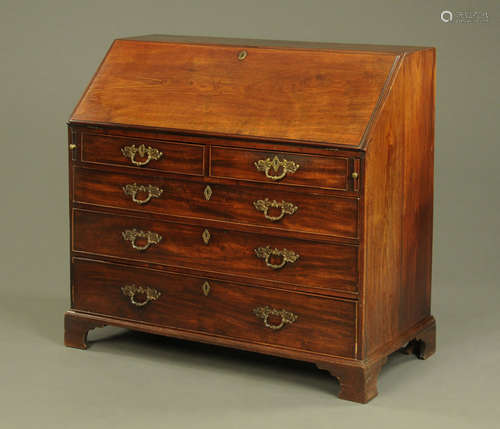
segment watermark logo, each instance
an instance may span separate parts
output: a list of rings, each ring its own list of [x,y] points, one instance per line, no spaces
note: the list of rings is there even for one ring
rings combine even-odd
[[[442,10],[440,16],[440,18],[443,23],[468,24],[488,23],[488,11],[458,11]]]
[[[441,13],[441,21],[442,21],[446,23],[452,22],[453,18],[453,14],[451,11],[447,10],[443,10]]]

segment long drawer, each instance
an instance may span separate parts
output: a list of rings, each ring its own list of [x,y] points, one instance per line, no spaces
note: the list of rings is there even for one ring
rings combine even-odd
[[[358,247],[354,245],[319,243],[307,240],[302,240],[222,229],[200,227],[181,223],[151,220],[146,218],[122,215],[115,215],[76,209],[73,212],[73,250],[83,252],[159,264],[261,279],[271,281],[331,290],[357,291],[357,271]]]
[[[289,348],[313,351],[336,356],[354,357],[356,345],[356,305],[355,301],[316,297],[303,294],[242,285],[147,269],[142,269],[80,259],[74,259],[73,272],[73,294],[72,307],[77,310],[148,323],[156,325],[200,332]]]
[[[137,211],[203,219],[211,219],[266,227],[287,231],[295,231],[358,239],[358,198],[317,195],[309,193],[296,193],[285,190],[281,187],[271,188],[215,184],[140,174],[112,172],[86,168],[76,167],[74,171],[74,200],[78,202]]]

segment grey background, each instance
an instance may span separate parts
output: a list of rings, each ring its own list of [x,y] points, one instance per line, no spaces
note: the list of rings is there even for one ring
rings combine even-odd
[[[321,428],[369,425],[373,427],[494,427],[500,417],[498,406],[500,376],[498,253],[499,243],[499,154],[498,133],[499,99],[499,1],[493,1],[247,1],[128,1],[36,1],[2,0],[0,4],[1,189],[0,302],[0,428],[76,427],[134,427],[164,423],[170,427],[303,427],[309,424]],[[365,407],[336,399],[337,381],[309,365],[106,328],[90,334],[97,342],[86,352],[63,348],[63,313],[69,305],[67,170],[66,121],[113,38],[150,33],[204,35],[318,41],[428,45],[437,47],[437,80],[434,259],[433,266],[433,312],[438,322],[438,354],[426,362],[395,354],[383,370],[379,382],[379,396]],[[489,24],[447,24],[440,22],[440,11],[488,11]]]

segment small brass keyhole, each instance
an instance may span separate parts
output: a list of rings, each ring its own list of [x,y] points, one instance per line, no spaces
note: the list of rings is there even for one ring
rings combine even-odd
[[[244,60],[247,56],[247,51],[245,50],[243,50],[238,53],[238,58],[240,61]]]

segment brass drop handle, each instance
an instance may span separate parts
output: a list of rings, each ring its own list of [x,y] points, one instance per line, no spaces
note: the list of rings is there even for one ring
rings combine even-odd
[[[146,147],[143,143],[138,148],[134,145],[121,147],[121,151],[124,157],[130,158],[132,164],[138,166],[143,166],[148,164],[152,160],[157,160],[162,157],[163,153],[157,149],[150,146]],[[147,154],[147,158],[143,161],[137,161],[135,158],[136,154],[139,154],[143,159]]]
[[[122,292],[125,296],[129,297],[131,303],[136,306],[140,307],[144,306],[151,301],[157,300],[160,297],[161,293],[155,289],[148,287],[137,286],[134,284],[126,285],[121,288]],[[136,301],[136,295],[144,295],[144,301]]]
[[[299,259],[300,255],[291,250],[285,248],[280,250],[276,248],[272,249],[269,245],[265,247],[259,247],[253,250],[257,257],[265,260],[266,266],[274,270],[282,269],[287,263],[293,263]],[[272,264],[270,261],[271,256],[281,256],[282,260],[280,264]]]
[[[285,214],[292,215],[298,210],[298,207],[293,204],[294,203],[283,201],[279,202],[275,200],[270,201],[267,197],[263,200],[258,200],[253,202],[255,209],[264,213],[264,217],[269,220],[273,222],[281,220],[285,215]],[[277,216],[272,216],[268,214],[270,208],[281,208],[281,214]]]
[[[132,196],[132,201],[140,205],[148,203],[152,198],[156,198],[160,197],[163,192],[163,189],[152,185],[138,185],[135,183],[131,184],[128,184],[122,188],[126,196]],[[137,198],[137,194],[141,192],[149,194],[143,199]]]
[[[260,160],[254,163],[257,171],[263,171],[266,177],[274,181],[280,180],[284,178],[287,174],[292,174],[296,172],[300,166],[300,165],[292,161],[285,159],[280,161],[277,155],[273,159],[267,158],[264,160]],[[280,166],[282,169],[282,173],[278,175],[269,174],[271,167],[275,174],[279,172]]]
[[[273,330],[279,330],[287,324],[292,324],[298,319],[298,315],[295,314],[284,309],[279,310],[266,305],[253,309],[253,313],[259,318],[263,319],[264,325],[269,328]],[[281,318],[280,324],[275,324],[269,323],[269,316],[277,316]]]
[[[142,251],[147,250],[152,244],[157,245],[162,239],[161,235],[155,232],[138,230],[134,228],[134,229],[130,230],[126,230],[122,232],[122,236],[125,241],[130,241],[132,246],[135,250]],[[136,240],[139,238],[146,239],[146,244],[141,246],[136,244]]]

